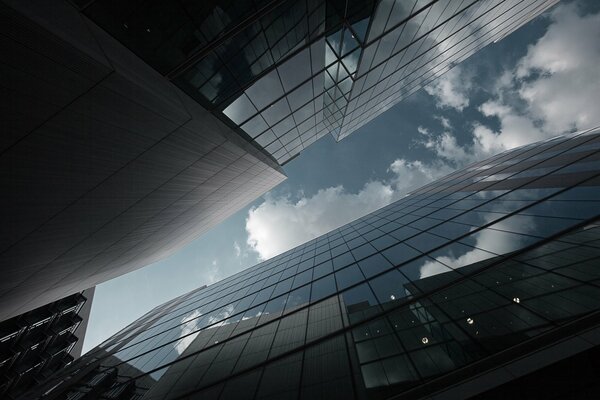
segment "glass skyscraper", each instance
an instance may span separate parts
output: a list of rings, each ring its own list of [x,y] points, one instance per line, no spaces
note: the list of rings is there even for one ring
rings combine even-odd
[[[570,362],[598,352],[600,332],[600,127],[512,149],[457,171],[408,194],[400,200],[308,242],[210,286],[200,288],[157,307],[23,397],[29,399],[315,399],[454,398],[505,398],[509,393],[526,394],[528,381],[547,373],[544,384],[534,388],[542,394],[563,381],[575,395],[584,389],[576,383],[585,377],[588,364]]]
[[[483,47],[502,38],[553,5],[558,0],[326,0],[262,0],[203,2],[193,1],[146,1],[74,0],[82,12],[200,103],[282,164],[289,160],[318,139],[330,133],[337,140],[342,139],[399,101],[416,91]]]
[[[281,166],[318,139],[330,133],[339,140],[486,45],[501,38],[554,4],[556,0],[229,0],[84,0],[36,1],[0,0],[0,29],[4,39],[0,100],[11,106],[2,109],[5,131],[0,140],[0,192],[0,212],[5,228],[0,233],[0,263],[6,269],[0,284],[0,320],[5,320],[165,258],[286,179]]]

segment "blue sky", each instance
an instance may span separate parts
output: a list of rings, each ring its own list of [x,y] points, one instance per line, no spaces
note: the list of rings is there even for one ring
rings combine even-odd
[[[488,46],[433,83],[413,95],[337,144],[329,135],[314,144],[285,166],[287,180],[169,258],[97,286],[83,351],[89,350],[155,306],[202,285],[215,282],[392,202],[410,190],[466,164],[506,149],[571,131],[600,126],[600,2],[592,0],[562,2],[500,42]]]

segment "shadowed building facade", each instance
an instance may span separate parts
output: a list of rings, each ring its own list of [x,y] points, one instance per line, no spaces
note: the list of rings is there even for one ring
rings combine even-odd
[[[555,0],[446,0],[442,1],[274,0],[220,1],[140,0],[2,0],[0,4],[2,60],[1,88],[3,133],[0,143],[0,207],[4,223],[0,235],[0,320],[6,319],[162,259],[194,239],[285,179],[280,166],[327,133],[339,140],[486,45],[500,39],[554,4]]]
[[[2,50],[0,89],[3,129],[0,142],[0,212],[4,224],[0,232],[0,320],[11,318],[164,258],[199,236],[285,179],[280,166],[266,153],[243,138],[100,29],[95,27],[67,1],[0,2],[0,34]]]
[[[0,398],[7,399],[14,399],[65,366],[81,355],[82,348],[90,313],[94,292],[94,287],[81,293],[77,293],[5,321],[0,322]]]
[[[286,162],[327,133],[340,140],[395,104],[427,84],[485,46],[501,39],[554,4],[557,0],[510,0],[504,1],[458,0],[337,0],[161,1],[73,0],[81,12],[120,41],[216,116],[245,134],[249,140],[263,148],[280,163]]]
[[[125,386],[136,387],[136,399],[388,399],[505,398],[509,396],[536,398],[597,394],[599,390],[595,372],[600,334],[600,128],[516,148],[468,166],[408,194],[404,198],[319,237],[210,286],[199,288],[154,309],[27,394],[25,399],[74,399],[90,390],[90,381],[107,374],[119,376],[121,370],[139,372],[100,391],[96,399]]]

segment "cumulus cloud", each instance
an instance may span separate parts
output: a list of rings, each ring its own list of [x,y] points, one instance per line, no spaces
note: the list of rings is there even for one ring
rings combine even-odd
[[[449,119],[443,116],[436,116],[435,118],[440,122],[443,128],[447,130],[451,130],[452,128],[452,126]]]
[[[480,158],[480,151],[473,146],[470,149],[462,146],[457,143],[457,139],[449,132],[443,132],[442,134],[438,135],[429,134],[426,140],[421,142],[424,146],[435,152],[437,156],[451,162],[455,165],[464,165]]]
[[[517,114],[509,107],[497,101],[488,101],[479,107],[480,112],[486,116],[499,117],[501,124],[501,129],[497,132],[479,122],[473,122],[471,134],[467,139],[466,143],[460,144],[457,139],[450,124],[440,133],[435,133],[419,126],[419,131],[422,135],[420,140],[416,142],[432,151],[436,156],[457,168],[489,157],[506,150],[550,137],[555,136],[540,130],[529,117]]]
[[[471,88],[470,79],[467,78],[465,72],[458,66],[443,74],[441,77],[425,87],[427,93],[436,98],[438,107],[443,108],[452,108],[461,111],[470,104],[468,94]]]
[[[408,161],[404,159],[397,159],[390,165],[389,170],[395,175],[391,182],[395,192],[399,195],[403,195],[407,193],[411,190],[421,186],[435,179],[452,172],[454,168],[443,162],[424,163],[420,161]]]
[[[482,104],[478,110],[487,117],[496,117],[500,123],[500,130],[494,131],[476,124],[475,134],[488,146],[501,146],[505,148],[511,148],[570,131],[583,129],[595,126],[600,122],[598,115],[600,96],[600,40],[600,13],[581,16],[576,3],[558,6],[550,15],[551,23],[543,36],[536,42],[528,47],[527,53],[512,70],[506,71],[498,80],[496,88],[499,95]]]
[[[541,120],[545,128],[555,131],[563,131],[586,128],[598,123],[598,95],[600,86],[600,13],[581,16],[576,3],[559,6],[551,15],[552,23],[543,37],[536,43],[528,48],[527,55],[519,62],[514,75],[521,84],[518,88],[519,95],[527,102],[530,112],[534,119]]]
[[[442,163],[426,164],[419,161],[410,161],[399,159],[390,164],[388,171],[392,174],[391,179],[367,182],[357,193],[348,192],[343,186],[328,187],[320,190],[312,196],[301,196],[297,199],[290,196],[273,197],[267,196],[262,204],[251,209],[246,220],[246,230],[248,234],[248,245],[263,259],[267,259],[316,237],[388,204],[406,194],[408,191],[451,171],[450,167]]]
[[[499,128],[493,129],[477,121],[472,122],[471,134],[466,143],[459,144],[454,135],[449,121],[436,117],[444,127],[442,133],[434,134],[421,127],[419,131],[424,135],[420,143],[443,159],[457,166],[485,158],[505,150],[548,138],[570,131],[586,129],[600,124],[599,110],[600,98],[600,40],[600,13],[581,16],[576,3],[558,6],[549,14],[550,24],[541,38],[527,48],[527,53],[513,67],[506,70],[498,77],[494,89],[494,96],[476,107],[483,116],[497,119]],[[425,90],[436,98],[438,107],[453,107],[459,109],[468,106],[467,96],[470,87],[463,85],[462,73],[456,68]]]
[[[480,160],[505,150],[557,135],[573,129],[583,129],[599,124],[598,113],[600,78],[600,14],[581,16],[576,5],[570,4],[557,7],[549,14],[550,22],[549,27],[541,38],[528,47],[526,55],[513,67],[505,71],[497,80],[493,97],[479,105],[470,104],[471,78],[469,72],[457,66],[424,89],[436,99],[438,108],[462,111],[467,107],[472,106],[484,116],[498,120],[497,130],[476,121],[472,122],[469,136],[459,141],[449,120],[441,115],[437,117],[443,129],[441,133],[434,134],[424,127],[418,127],[419,137],[418,142],[439,156],[437,162],[427,164],[417,161],[397,160],[388,167],[393,178],[368,182],[358,193],[350,193],[341,186],[325,188],[310,196],[294,196],[267,197],[263,203],[250,210],[246,222],[248,245],[264,259],[271,257],[398,199],[409,190],[472,162]]]
[[[268,196],[261,205],[250,210],[246,223],[249,246],[257,252],[262,259],[266,259],[307,241],[371,211],[375,210],[391,202],[394,198],[394,190],[390,185],[383,182],[374,181],[368,183],[357,193],[349,193],[341,186],[331,187],[319,190],[315,195],[294,200],[291,196],[287,196],[275,198]]]
[[[415,141],[417,145],[421,145],[432,151],[438,158],[442,164],[450,165],[455,168],[459,168],[469,164],[489,157],[507,149],[507,147],[501,142],[496,140],[497,136],[493,131],[483,125],[475,124],[472,136],[469,142],[464,144],[459,144],[455,135],[453,134],[451,125],[448,124],[447,130],[437,134],[421,126],[418,127],[418,132],[421,133],[421,137]]]

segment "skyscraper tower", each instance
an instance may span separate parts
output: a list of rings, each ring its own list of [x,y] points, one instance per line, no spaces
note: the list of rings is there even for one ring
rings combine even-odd
[[[4,222],[0,235],[0,320],[10,318],[149,264],[170,255],[285,179],[280,167],[318,139],[330,133],[338,141],[487,44],[500,39],[553,4],[556,0],[454,1],[275,0],[237,1],[123,0],[1,0],[0,23],[3,50],[0,97],[6,106],[0,109],[4,129],[0,144],[0,216]]]
[[[99,398],[142,399],[291,399],[484,398],[530,397],[527,391],[534,387],[536,396],[567,394],[584,397],[598,386],[595,371],[600,340],[600,292],[598,267],[600,260],[600,149],[600,127],[514,149],[469,166],[416,190],[392,204],[210,286],[200,288],[159,306],[23,397],[29,399]]]

